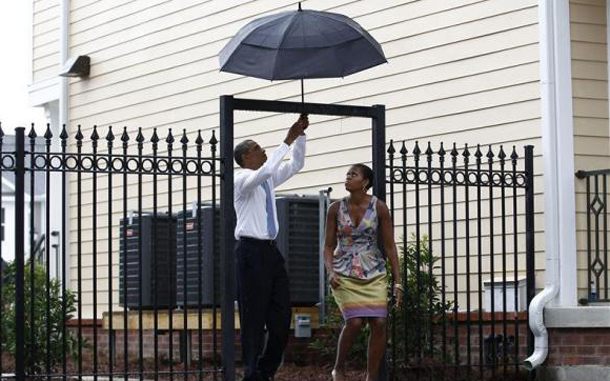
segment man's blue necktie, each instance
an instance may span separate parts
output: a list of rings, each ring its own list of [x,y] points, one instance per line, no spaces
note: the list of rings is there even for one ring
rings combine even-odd
[[[276,235],[277,231],[275,224],[275,221],[273,211],[273,201],[269,185],[267,181],[264,181],[261,185],[265,191],[266,197],[266,202],[267,224],[267,229],[270,239],[274,239]]]

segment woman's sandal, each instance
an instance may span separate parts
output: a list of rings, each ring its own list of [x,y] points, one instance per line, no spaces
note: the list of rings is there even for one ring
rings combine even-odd
[[[345,381],[345,375],[340,373],[333,369],[331,372],[331,375],[332,381]]]

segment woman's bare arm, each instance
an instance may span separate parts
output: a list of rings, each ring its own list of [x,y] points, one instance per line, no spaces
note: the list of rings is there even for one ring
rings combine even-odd
[[[339,202],[334,202],[329,208],[327,215],[324,253],[325,267],[331,281],[331,287],[336,288],[338,285],[338,279],[337,279],[333,269],[333,254],[337,244],[337,215],[339,207]]]

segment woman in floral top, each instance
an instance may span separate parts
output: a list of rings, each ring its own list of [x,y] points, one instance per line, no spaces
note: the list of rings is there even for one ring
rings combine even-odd
[[[387,290],[388,284],[388,277],[386,273],[386,257],[381,253],[378,240],[379,236],[390,265],[394,280],[393,291],[398,306],[401,302],[403,290],[400,280],[397,254],[390,214],[386,204],[374,196],[366,194],[373,184],[373,171],[365,164],[356,164],[349,169],[346,177],[345,186],[350,195],[343,199],[332,204],[328,212],[324,255],[333,295],[343,315],[345,323],[339,339],[336,361],[332,374],[333,380],[340,381],[345,379],[345,363],[349,350],[364,324],[368,323],[371,328],[371,334],[369,340],[367,370],[367,381],[377,381],[379,365],[386,346],[386,321],[388,310]]]

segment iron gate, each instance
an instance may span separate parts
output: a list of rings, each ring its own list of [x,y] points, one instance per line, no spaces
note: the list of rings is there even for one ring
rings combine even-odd
[[[15,261],[3,267],[0,289],[0,369],[3,378],[35,379],[99,377],[129,379],[216,379],[222,376],[227,363],[234,363],[234,349],[228,348],[219,356],[220,307],[234,310],[233,299],[218,292],[204,293],[203,289],[216,288],[220,276],[205,256],[213,256],[220,244],[207,244],[209,240],[231,240],[232,232],[223,231],[222,239],[213,222],[209,231],[202,230],[204,216],[215,216],[218,206],[217,186],[221,185],[223,161],[217,155],[218,140],[212,131],[205,141],[202,132],[174,136],[170,128],[162,138],[154,128],[146,139],[141,128],[135,137],[129,135],[126,128],[116,138],[110,126],[102,137],[95,126],[87,132],[91,136],[87,139],[79,126],[74,137],[69,137],[65,127],[59,136],[53,136],[49,126],[41,140],[33,127],[26,138],[24,128],[17,128],[15,140],[8,152],[3,145],[4,136],[0,131],[0,175],[11,173],[15,180]],[[44,178],[45,207],[36,210],[35,188]],[[223,333],[234,339],[232,326]],[[33,251],[38,247],[44,249],[43,256]],[[30,205],[27,215],[23,205]],[[29,241],[28,253],[23,249]],[[201,251],[210,246],[210,253]],[[62,269],[53,275],[53,268]]]
[[[390,379],[410,379],[495,380],[521,378],[520,363],[534,347],[529,329],[527,307],[534,294],[533,146],[526,146],[523,159],[514,148],[507,154],[501,145],[495,154],[491,146],[485,152],[479,145],[473,151],[467,146],[459,150],[455,145],[446,151],[442,143],[435,152],[430,144],[422,148],[417,141],[410,151],[405,142],[398,144],[391,142],[387,151],[386,181],[389,187],[388,201],[395,225],[402,227],[401,240],[403,284],[406,291],[406,301],[401,311],[394,310],[391,315]]]
[[[233,156],[233,109],[245,109],[371,117],[373,121],[373,165],[376,175],[374,192],[384,200],[386,189],[395,224],[402,226],[404,287],[408,290],[406,308],[392,313],[389,353],[389,375],[393,380],[412,376],[418,379],[508,377],[531,348],[526,311],[519,312],[521,279],[525,275],[527,306],[534,293],[533,149],[527,146],[523,159],[513,150],[509,158],[505,152],[457,150],[422,151],[417,143],[411,153],[404,144],[397,150],[393,142],[384,161],[385,122],[383,106],[363,107],[243,100],[221,97],[221,143],[212,135],[206,143],[201,136],[167,134],[163,143],[155,130],[147,141],[140,129],[133,144],[126,130],[116,140],[110,127],[102,139],[95,127],[87,140],[79,128],[72,140],[64,130],[57,139],[48,128],[40,150],[33,128],[26,139],[24,128],[18,129],[14,150],[5,151],[0,132],[0,172],[15,174],[15,205],[35,204],[35,178],[44,177],[47,204],[42,212],[43,231],[36,233],[35,209],[30,207],[28,227],[24,208],[17,208],[15,219],[17,247],[14,264],[4,268],[0,288],[0,322],[0,369],[4,377],[33,378],[81,378],[85,377],[177,379],[234,378],[234,273],[231,251],[234,219],[232,204],[232,163],[224,167],[222,158]],[[214,217],[219,200],[219,230],[213,222],[209,239],[221,241],[210,245],[221,253],[220,274],[202,262],[205,233],[202,229],[203,208],[211,208]],[[202,293],[205,271],[211,271],[213,283],[221,292]],[[485,279],[490,290],[488,307],[483,310]],[[52,277],[53,252],[58,253],[55,264],[62,272]],[[196,240],[190,247],[186,238],[194,228]],[[193,264],[188,254],[194,245],[198,260]],[[189,280],[194,282],[195,297],[189,292]],[[180,278],[182,297],[175,295]],[[167,248],[166,257],[159,257],[162,246]],[[159,269],[157,261],[165,261],[167,268]],[[44,255],[33,252],[36,247],[44,248]],[[147,279],[145,263],[152,264]],[[221,184],[221,197],[217,197],[216,187]],[[194,277],[188,263],[197,267]],[[26,263],[25,242],[30,247]],[[508,311],[511,299],[516,312]],[[221,157],[215,154],[220,143]],[[176,262],[181,252],[181,266]]]

